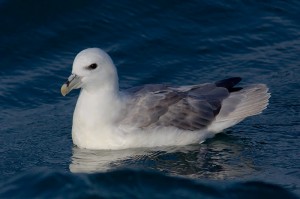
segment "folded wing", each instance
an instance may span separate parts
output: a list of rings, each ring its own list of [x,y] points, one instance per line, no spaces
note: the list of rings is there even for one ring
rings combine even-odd
[[[126,91],[129,97],[126,107],[125,114],[122,120],[122,125],[135,125],[140,128],[155,127],[168,127],[172,126],[180,129],[193,131],[207,128],[215,119],[221,110],[224,99],[228,98],[232,92],[237,92],[243,88],[233,88],[241,79],[239,78],[231,78],[229,79],[220,81],[215,83],[194,85],[193,86],[177,87],[172,87],[165,85],[147,85],[139,87],[136,87]]]

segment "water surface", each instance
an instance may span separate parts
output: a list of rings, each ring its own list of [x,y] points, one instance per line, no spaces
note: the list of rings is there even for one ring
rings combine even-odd
[[[0,151],[1,155],[0,168],[0,183],[5,194],[7,182],[25,192],[23,187],[27,177],[39,180],[40,173],[45,173],[44,181],[57,175],[75,176],[70,178],[70,182],[76,182],[77,177],[69,172],[104,172],[130,168],[154,171],[153,178],[160,179],[155,172],[175,176],[184,176],[197,182],[215,181],[209,186],[229,185],[230,182],[245,182],[252,180],[276,184],[292,193],[300,195],[300,93],[300,23],[299,19],[300,1],[228,1],[224,0],[212,1],[122,1],[41,1],[1,0],[0,5],[0,102],[1,106],[0,119]],[[242,84],[263,83],[268,85],[272,94],[269,107],[261,115],[250,118],[203,143],[189,146],[148,149],[131,149],[116,151],[94,151],[77,149],[72,143],[71,134],[72,115],[79,91],[72,92],[68,97],[61,97],[60,86],[70,74],[73,59],[78,52],[87,47],[101,47],[110,54],[118,69],[121,89],[148,83],[165,83],[179,85],[211,82],[232,76],[239,76],[243,78]],[[151,184],[143,184],[147,188],[152,189]]]

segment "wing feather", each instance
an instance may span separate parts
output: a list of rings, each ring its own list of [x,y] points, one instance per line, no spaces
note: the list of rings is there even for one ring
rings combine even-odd
[[[221,107],[221,104],[224,98],[228,97],[229,93],[226,88],[218,87],[214,84],[201,84],[199,85],[195,85],[188,87],[179,87],[177,88],[164,85],[147,85],[134,89],[129,90],[130,95],[126,108],[126,114],[122,121],[122,124],[134,124],[138,127],[143,128],[151,126],[152,127],[167,127],[172,126],[186,130],[199,130],[207,127],[215,118]]]

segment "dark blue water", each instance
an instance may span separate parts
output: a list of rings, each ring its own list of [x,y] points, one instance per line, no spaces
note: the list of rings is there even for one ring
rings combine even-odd
[[[0,6],[0,152],[0,198],[67,197],[80,198],[84,196],[121,197],[180,197],[225,198],[261,196],[276,198],[293,198],[291,194],[300,195],[300,22],[299,18],[300,2],[296,0],[286,1],[229,1],[224,0],[210,1],[90,1],[68,0],[64,1],[2,0]],[[109,53],[117,66],[122,89],[147,83],[166,83],[179,85],[211,82],[232,76],[242,76],[244,84],[261,82],[268,85],[272,94],[269,107],[261,115],[250,118],[218,135],[202,144],[189,146],[148,149],[131,149],[116,151],[94,151],[77,149],[72,143],[71,134],[72,115],[79,92],[72,92],[67,98],[60,95],[60,86],[70,74],[73,59],[78,52],[87,47],[101,47]]]
[[[255,181],[251,182],[231,183],[217,185],[217,183],[207,182],[202,182],[199,180],[192,180],[175,177],[170,177],[154,172],[147,172],[140,170],[126,170],[124,169],[111,172],[95,174],[84,174],[73,175],[60,172],[53,172],[46,170],[41,170],[22,175],[8,182],[9,185],[5,185],[1,188],[4,190],[0,196],[3,198],[17,197],[22,198],[33,198],[37,196],[40,198],[142,198],[203,198],[218,199],[223,198],[228,199],[237,198],[250,199],[255,198],[259,199],[272,198],[296,199],[296,196],[284,189],[278,186]],[[11,184],[17,184],[26,180],[26,184],[23,183],[23,190],[15,186],[11,186]]]

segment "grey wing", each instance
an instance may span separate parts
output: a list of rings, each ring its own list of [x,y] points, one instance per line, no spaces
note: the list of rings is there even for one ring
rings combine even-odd
[[[201,84],[199,85],[181,87],[171,87],[164,85],[147,85],[131,89],[127,91],[129,97],[125,112],[126,112],[121,124],[134,125],[141,128],[152,127],[168,127],[172,126],[180,129],[193,131],[205,128],[214,120],[215,116],[219,113],[223,99],[227,98],[230,92],[225,88],[216,86],[216,84]]]

